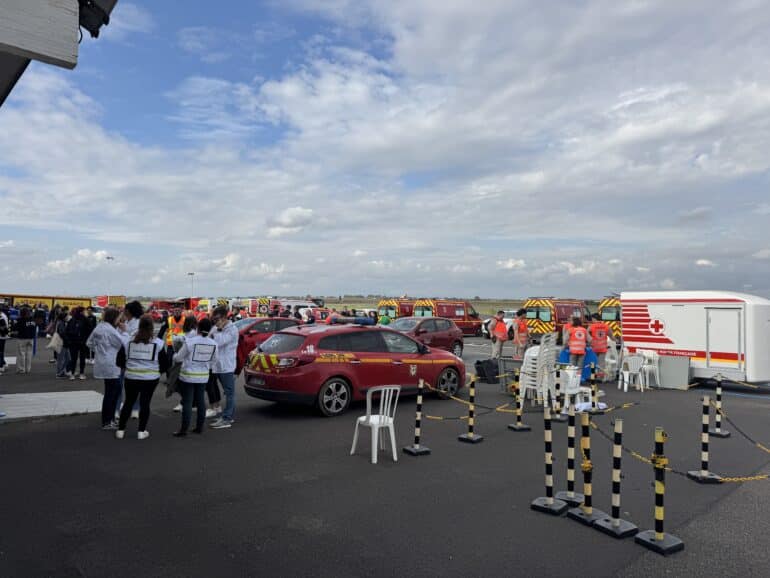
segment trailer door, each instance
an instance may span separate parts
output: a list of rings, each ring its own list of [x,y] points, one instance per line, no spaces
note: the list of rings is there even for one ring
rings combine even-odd
[[[742,336],[742,322],[741,309],[733,308],[707,308],[707,367],[711,368],[734,369],[742,370],[744,363]]]

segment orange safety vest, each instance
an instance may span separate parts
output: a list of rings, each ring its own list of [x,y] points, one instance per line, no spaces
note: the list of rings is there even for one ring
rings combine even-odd
[[[528,337],[528,327],[527,323],[525,319],[517,319],[517,343],[519,346],[523,346],[527,345]]]
[[[165,341],[167,346],[171,346],[173,343],[173,339],[174,335],[178,335],[183,333],[184,320],[185,319],[183,315],[178,322],[173,316],[169,316],[167,320],[168,326],[165,336]]]
[[[334,320],[338,318],[340,316],[336,313],[332,313],[327,316],[327,317],[325,321],[326,324],[330,325],[334,323]]]
[[[508,341],[508,330],[504,321],[496,319],[496,323],[493,330],[493,334],[496,339],[500,341]]]
[[[568,329],[568,342],[570,354],[579,355],[584,355],[586,351],[587,339],[587,333],[585,328],[581,326],[570,326]]]
[[[590,325],[589,329],[592,339],[592,349],[598,354],[607,352],[608,346],[608,336],[609,328],[607,324],[598,320]]]

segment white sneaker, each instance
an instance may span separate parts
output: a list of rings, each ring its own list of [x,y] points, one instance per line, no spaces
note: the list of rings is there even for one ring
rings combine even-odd
[[[115,431],[115,435],[116,439],[124,439],[125,434],[125,430],[121,430],[119,429]]]
[[[131,414],[131,418],[134,419],[138,419],[139,417],[139,410],[132,410]]]
[[[146,431],[139,431],[137,434],[137,438],[138,440],[142,440],[147,439],[150,435],[150,433],[149,432],[145,430]]]
[[[216,417],[218,414],[218,412],[214,409],[209,408],[206,411],[205,417],[208,418]]]
[[[82,373],[80,374],[79,375],[79,379],[82,380],[86,380],[86,375]]]
[[[74,374],[70,374],[69,376],[69,380],[72,381],[74,381],[76,378]]]
[[[181,412],[182,410],[182,404],[180,403],[173,408],[174,413],[175,412]]]

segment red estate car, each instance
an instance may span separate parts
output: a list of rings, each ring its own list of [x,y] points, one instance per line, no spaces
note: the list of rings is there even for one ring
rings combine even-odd
[[[465,366],[462,360],[451,353],[431,348],[401,333],[384,327],[351,325],[312,325],[290,328],[275,334],[251,355],[250,362],[245,369],[245,391],[249,396],[272,401],[316,405],[324,416],[335,416],[346,412],[352,400],[365,400],[367,390],[372,387],[393,384],[401,385],[404,393],[415,393],[420,378],[443,393],[453,395],[465,384]]]
[[[298,325],[300,321],[293,318],[254,318],[242,319],[234,323],[239,330],[239,336],[236,361],[236,374],[239,374],[247,360],[250,353],[262,343],[272,336],[275,332]]]
[[[458,357],[462,357],[463,345],[463,331],[451,320],[442,318],[400,317],[387,326],[410,336],[428,346],[439,348],[449,351]]]

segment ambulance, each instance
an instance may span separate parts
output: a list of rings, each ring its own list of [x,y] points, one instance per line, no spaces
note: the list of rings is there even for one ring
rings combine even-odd
[[[561,343],[564,325],[570,323],[573,317],[579,317],[586,326],[590,321],[590,313],[584,301],[573,299],[558,299],[549,297],[547,298],[531,298],[525,301],[523,307],[526,311],[526,320],[529,331],[529,337],[532,342],[539,343],[542,335],[555,332],[557,336],[557,342]]]
[[[414,312],[415,300],[405,299],[383,299],[378,302],[377,309],[377,313],[379,317],[386,315],[392,320],[401,317],[411,317]]]
[[[622,336],[621,319],[621,304],[619,296],[608,296],[601,300],[598,307],[598,313],[602,321],[608,325],[612,331],[615,341],[619,342]]]
[[[621,293],[622,318],[621,323],[625,345],[631,353],[641,349],[657,351],[661,356],[689,357],[691,377],[705,379],[720,375],[727,379],[756,383],[770,381],[770,356],[767,351],[770,340],[770,300],[748,294],[717,291],[664,291],[660,292],[625,292]]]
[[[452,320],[462,331],[464,335],[471,336],[482,336],[482,322],[479,315],[468,301],[461,301],[437,299],[422,299],[415,301],[414,306],[413,316],[418,317],[439,317]]]

